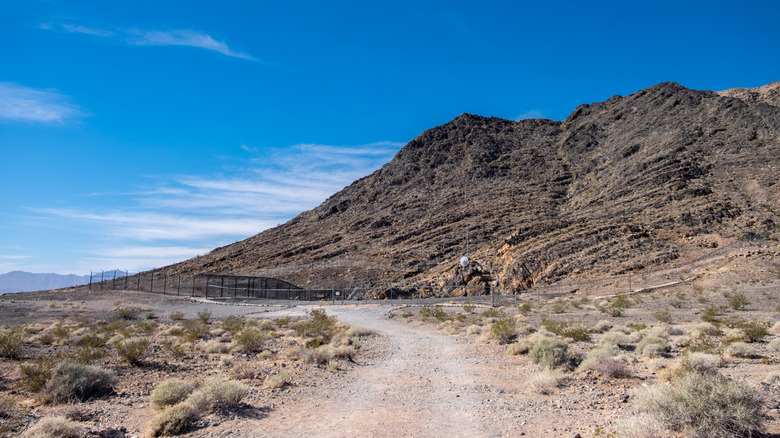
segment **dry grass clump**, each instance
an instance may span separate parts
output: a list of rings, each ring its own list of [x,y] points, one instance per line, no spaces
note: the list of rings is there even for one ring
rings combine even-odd
[[[266,376],[264,382],[264,386],[269,389],[279,389],[285,387],[290,381],[290,377],[289,373],[283,372],[270,375]]]
[[[649,335],[642,338],[636,346],[635,351],[646,357],[652,358],[665,356],[668,353],[669,349],[668,343],[666,339],[658,336]]]
[[[23,434],[24,438],[78,438],[82,436],[84,432],[83,427],[72,421],[62,416],[54,416],[50,417],[45,417],[40,420]]]
[[[26,415],[29,409],[21,404],[18,396],[2,392],[0,392],[0,436],[13,436],[13,432],[21,428],[24,423]]]
[[[608,378],[628,378],[633,377],[633,373],[631,369],[623,363],[615,359],[604,359],[594,363],[590,368],[602,376]]]
[[[727,438],[753,436],[760,434],[764,422],[763,401],[758,392],[745,384],[716,374],[686,373],[671,385],[658,385],[638,393],[636,398],[639,410],[650,414],[658,423],[657,430],[669,430],[681,433],[693,438]]]
[[[613,323],[611,321],[607,320],[599,320],[595,325],[590,328],[591,333],[603,333],[609,330],[613,327]]]
[[[230,349],[228,344],[215,339],[216,340],[211,340],[204,343],[201,347],[203,351],[209,354],[223,354],[228,353]]]
[[[729,356],[736,358],[752,358],[758,356],[758,350],[753,346],[747,343],[741,342],[735,342],[730,344],[724,349],[724,353]]]
[[[224,381],[220,378],[215,376],[206,379],[197,391],[191,393],[184,401],[168,407],[158,414],[150,423],[150,435],[154,437],[179,435],[193,429],[199,417],[212,412],[228,412],[239,407],[243,398],[249,393],[249,388],[240,382],[232,381]]]
[[[767,351],[772,352],[780,352],[780,339],[774,339],[768,343],[766,347]]]
[[[185,402],[173,406],[166,409],[153,418],[150,424],[150,436],[155,437],[173,436],[183,434],[193,428],[194,423],[198,416],[193,407]]]
[[[157,385],[151,394],[151,403],[155,408],[160,409],[175,405],[183,401],[193,392],[193,386],[189,383],[181,379],[176,378],[172,378],[164,381]]]
[[[614,328],[602,336],[601,340],[601,344],[612,344],[623,347],[627,347],[638,343],[641,339],[641,334],[638,332],[634,332],[626,333],[623,329]]]
[[[550,369],[533,374],[527,381],[528,387],[533,391],[539,394],[547,395],[552,393],[556,389],[561,387],[565,379],[564,374],[557,370],[548,370]]]
[[[44,392],[54,403],[65,403],[75,401],[83,401],[104,396],[113,392],[113,386],[117,382],[113,372],[97,366],[66,362],[57,366],[53,371],[51,377],[45,385]]]
[[[580,364],[577,369],[578,371],[595,370],[598,364],[604,361],[612,361],[614,357],[619,356],[622,352],[617,345],[609,343],[604,343],[590,350],[585,357],[585,358]]]
[[[320,345],[319,347],[312,349],[307,349],[302,355],[303,362],[319,365],[325,365],[335,359],[343,359],[352,360],[356,354],[356,350],[353,346],[349,345],[336,346],[327,344],[328,345]]]

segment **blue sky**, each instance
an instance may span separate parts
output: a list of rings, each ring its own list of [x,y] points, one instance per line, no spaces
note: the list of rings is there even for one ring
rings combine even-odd
[[[286,221],[387,162],[408,140],[465,112],[511,119],[541,117],[562,120],[579,104],[605,100],[615,94],[628,94],[663,81],[676,81],[690,88],[715,90],[759,86],[780,79],[779,1],[558,1],[440,1],[345,2],[299,1],[103,1],[5,0],[0,7],[0,273],[15,270],[82,274],[101,269],[139,270],[166,265],[242,239]]]

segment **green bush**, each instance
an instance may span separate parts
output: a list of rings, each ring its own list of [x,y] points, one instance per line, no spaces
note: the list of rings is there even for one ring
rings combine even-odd
[[[501,344],[506,344],[511,342],[516,336],[515,320],[511,318],[503,318],[498,320],[491,325],[489,333],[491,338],[497,340]]]
[[[231,334],[235,334],[239,332],[244,328],[245,324],[245,318],[239,317],[234,315],[230,315],[222,322],[221,327],[226,331]]]
[[[654,317],[660,322],[667,323],[665,324],[669,324],[672,322],[672,318],[671,313],[667,310],[660,310],[653,313]]]
[[[529,302],[525,302],[518,306],[518,312],[522,314],[527,314],[531,309],[531,305]]]
[[[39,391],[44,388],[46,384],[51,377],[54,364],[54,360],[50,356],[38,359],[19,364],[20,379],[17,381],[17,385],[22,388],[34,393]]]
[[[333,317],[328,317],[324,309],[314,309],[309,314],[309,319],[298,323],[293,327],[297,334],[303,338],[308,338],[314,340],[309,345],[316,348],[320,345],[329,343],[332,338],[338,331],[337,320]]]
[[[145,357],[147,357],[149,351],[150,343],[147,338],[134,337],[120,341],[116,345],[116,349],[119,356],[128,363],[135,366],[140,365]]]
[[[197,312],[197,316],[198,320],[204,324],[208,324],[212,315],[212,311],[205,310],[203,311]]]
[[[598,309],[601,311],[610,315],[614,317],[618,317],[623,315],[625,310],[633,304],[630,299],[624,295],[619,295],[611,302],[607,305]]]
[[[83,401],[104,396],[113,392],[113,386],[116,380],[112,372],[97,366],[66,362],[57,366],[53,371],[51,376],[44,389],[45,393],[56,403],[65,403],[75,401]]]
[[[572,339],[575,341],[586,341],[590,340],[589,328],[583,325],[569,321],[558,321],[543,319],[541,324],[549,331],[560,336]]]
[[[289,373],[284,372],[266,376],[264,383],[264,387],[271,389],[277,389],[281,388],[285,386],[289,383],[290,379]]]
[[[175,405],[185,400],[193,391],[193,386],[189,383],[181,379],[176,378],[172,378],[164,381],[156,386],[151,395],[151,403],[155,408],[160,409]]]
[[[168,317],[171,321],[178,321],[186,319],[184,313],[177,311],[170,313]]]
[[[205,337],[209,333],[209,329],[208,325],[200,320],[188,320],[183,323],[182,326],[184,333],[183,337],[187,340],[191,342],[197,339]]]
[[[729,305],[735,310],[739,310],[750,303],[747,298],[742,292],[738,294],[732,295],[729,299]]]
[[[535,363],[543,365],[551,369],[563,366],[569,364],[572,358],[568,354],[568,345],[564,341],[553,338],[541,338],[532,346],[528,353],[530,359]]]
[[[0,357],[13,358],[17,358],[20,350],[26,339],[26,333],[19,326],[11,329],[4,328],[0,328]]]
[[[262,350],[267,336],[259,328],[253,327],[247,327],[232,339],[243,353],[254,353]]]
[[[691,438],[729,438],[754,436],[759,435],[763,428],[763,400],[758,392],[745,384],[716,374],[700,374],[695,372],[683,374],[673,386],[660,386],[639,396],[640,409],[648,411],[666,429],[682,433]]]
[[[746,321],[738,325],[738,328],[743,331],[746,336],[748,342],[758,342],[768,335],[768,329],[766,324],[760,322],[754,321]]]

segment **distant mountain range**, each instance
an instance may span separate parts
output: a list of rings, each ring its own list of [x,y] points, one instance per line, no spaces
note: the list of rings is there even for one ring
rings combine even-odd
[[[9,293],[56,289],[78,285],[87,284],[89,281],[89,276],[69,275],[63,275],[51,273],[39,274],[20,271],[14,271],[4,274],[0,274],[0,294]]]

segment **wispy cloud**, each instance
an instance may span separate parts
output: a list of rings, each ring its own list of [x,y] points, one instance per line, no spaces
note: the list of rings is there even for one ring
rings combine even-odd
[[[197,31],[186,29],[180,30],[161,31],[151,30],[134,30],[128,33],[137,35],[138,36],[129,40],[132,44],[141,45],[186,46],[201,48],[218,52],[227,56],[255,61],[259,60],[248,54],[231,50],[225,42],[215,40],[210,35]]]
[[[299,145],[271,150],[244,145],[236,147],[257,155],[240,164],[213,175],[181,175],[170,178],[150,178],[152,187],[122,194],[113,193],[104,195],[126,206],[122,210],[57,208],[37,209],[35,213],[53,227],[65,227],[71,229],[88,229],[94,242],[80,265],[92,268],[120,266],[135,270],[165,265],[207,252],[215,247],[246,238],[290,219],[301,212],[315,207],[343,187],[373,171],[392,158],[403,144],[390,141],[350,147],[312,144]],[[112,242],[113,246],[106,247],[104,242]]]
[[[545,114],[543,112],[536,110],[531,110],[519,115],[515,118],[515,121],[518,121],[528,119],[535,119],[546,118]]]
[[[214,39],[211,35],[196,30],[186,29],[166,30],[166,31],[142,29],[114,30],[101,29],[71,24],[61,24],[61,29],[69,33],[75,33],[117,39],[127,44],[142,46],[185,46],[199,48],[217,52],[227,56],[258,62],[257,58],[249,54],[231,49],[225,42]],[[38,27],[45,30],[54,30],[55,28],[52,24],[44,23]]]
[[[6,119],[18,121],[58,123],[62,123],[67,119],[72,119],[84,116],[83,112],[76,106],[68,102],[69,98],[55,91],[36,89],[9,82],[0,82],[0,119]]]
[[[97,36],[106,37],[110,37],[114,35],[114,33],[110,31],[82,26],[78,25],[73,25],[65,24],[61,26],[67,31],[71,33],[78,33]]]

